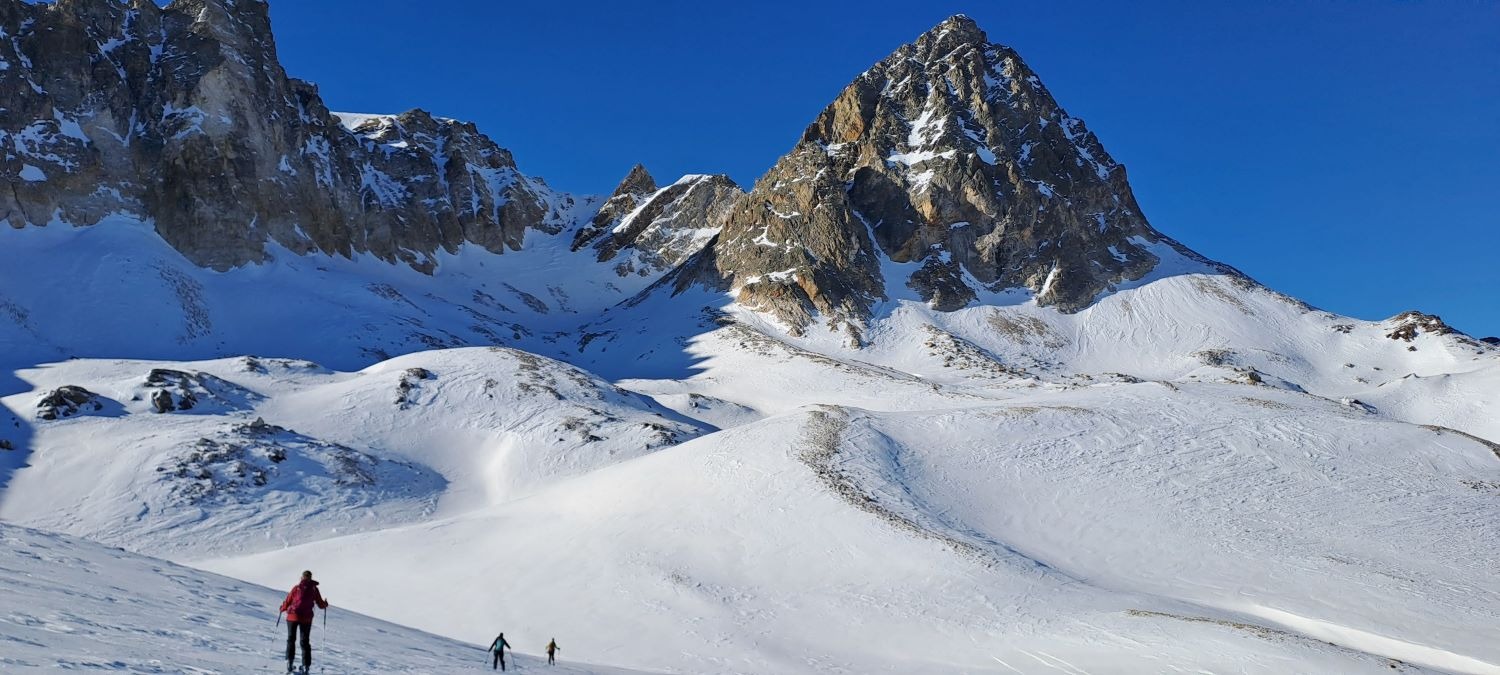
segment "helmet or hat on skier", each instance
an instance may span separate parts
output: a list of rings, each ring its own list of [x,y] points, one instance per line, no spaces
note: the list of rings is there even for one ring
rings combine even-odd
[[[311,571],[306,570],[302,572],[301,577],[304,579],[312,579],[313,575]]]

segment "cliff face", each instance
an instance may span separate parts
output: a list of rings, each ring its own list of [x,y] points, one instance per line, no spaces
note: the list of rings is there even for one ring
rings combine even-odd
[[[567,195],[519,172],[511,154],[469,124],[414,110],[397,116],[330,113],[313,85],[288,77],[279,63],[264,0],[177,0],[163,9],[148,0],[63,0],[51,5],[0,0],[0,170],[9,186],[0,193],[0,218],[14,227],[60,223],[85,226],[120,211],[150,221],[168,243],[199,265],[221,270],[264,260],[273,244],[297,253],[368,254],[430,273],[439,253],[471,243],[497,253],[521,248],[528,231],[562,235],[622,276],[654,277],[678,267],[674,282],[727,288],[746,306],[773,314],[797,332],[820,316],[858,332],[877,303],[907,288],[938,310],[951,311],[976,302],[985,291],[1030,288],[1041,304],[1076,312],[1121,281],[1141,278],[1159,262],[1147,247],[1163,238],[1143,219],[1120,167],[1079,120],[1065,113],[1014,51],[993,43],[965,16],[949,19],[861,74],[812,122],[796,145],[746,194],[725,176],[689,176],[663,188],[639,165],[608,200]]]
[[[6,114],[0,118],[0,171],[11,188],[0,195],[0,217],[14,227],[62,222],[86,226],[115,211],[153,219],[161,237],[196,263],[219,269],[262,260],[269,241],[297,252],[364,253],[430,271],[434,253],[470,242],[496,252],[519,247],[528,227],[555,233],[591,206],[519,173],[510,154],[469,124],[436,118],[419,110],[393,117],[339,116],[328,111],[313,85],[288,77],[277,60],[266,4],[261,0],[177,0],[164,9],[147,0],[62,0],[50,6],[7,0],[0,7],[0,103]]]
[[[735,182],[723,175],[689,175],[664,188],[659,188],[644,167],[636,165],[589,223],[577,231],[572,245],[575,251],[591,245],[600,263],[610,263],[619,275],[657,276],[672,269],[704,248],[720,230],[730,210],[743,193]]]
[[[1030,288],[1042,304],[1076,312],[1118,282],[1144,276],[1158,261],[1144,246],[1161,238],[1139,212],[1122,167],[1111,158],[1080,120],[1067,115],[1013,50],[990,42],[970,18],[959,16],[946,21],[861,74],[810,125],[797,145],[735,206],[713,251],[698,264],[696,282],[729,286],[741,303],[772,313],[799,330],[817,313],[857,329],[894,283],[909,286],[938,310],[954,310],[974,301],[980,289]],[[881,259],[910,264],[893,279],[882,272]]]

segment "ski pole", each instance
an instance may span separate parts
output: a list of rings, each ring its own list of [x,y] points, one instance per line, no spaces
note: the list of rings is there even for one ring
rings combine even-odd
[[[280,611],[279,610],[276,621],[276,625],[278,628],[284,611],[284,610]]]

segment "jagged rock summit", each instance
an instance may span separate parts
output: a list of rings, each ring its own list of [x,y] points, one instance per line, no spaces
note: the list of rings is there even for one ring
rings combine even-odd
[[[705,247],[720,230],[730,208],[743,194],[736,183],[726,175],[688,175],[661,189],[643,165],[637,164],[588,223],[577,230],[572,245],[574,252],[591,245],[596,251],[598,262],[611,263],[619,275],[655,276],[670,270]]]
[[[973,20],[960,14],[945,21],[858,76],[808,127],[798,144],[735,205],[717,242],[698,263],[690,280],[730,289],[741,303],[771,313],[798,331],[820,314],[855,329],[870,317],[873,305],[893,294],[892,283],[905,285],[938,310],[955,310],[975,301],[981,292],[1026,287],[1040,302],[1066,312],[1080,310],[1117,283],[1145,276],[1159,260],[1148,248],[1167,239],[1151,228],[1135,203],[1123,166],[1114,161],[1080,120],[1067,114],[1013,49],[990,42]]]
[[[8,113],[0,127],[0,171],[12,188],[0,194],[0,218],[14,227],[55,223],[90,226],[109,214],[122,213],[153,222],[159,235],[195,263],[220,270],[265,260],[270,242],[298,253],[369,254],[430,272],[436,252],[474,243],[496,252],[519,248],[528,228],[558,232],[589,204],[520,174],[511,155],[470,124],[434,117],[419,109],[395,117],[330,113],[313,85],[287,76],[279,62],[264,0],[176,0],[162,9],[149,0],[63,0],[46,5],[7,0],[0,2],[0,30],[10,38],[0,42],[0,104]]]

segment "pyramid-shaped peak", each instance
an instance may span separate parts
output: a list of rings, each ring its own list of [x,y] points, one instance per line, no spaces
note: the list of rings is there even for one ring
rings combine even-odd
[[[640,194],[655,191],[658,187],[653,177],[642,164],[636,163],[619,185],[614,194],[616,196],[624,194]]]
[[[955,14],[935,26],[920,37],[919,41],[929,41],[955,44],[985,44],[988,40],[986,34],[973,19],[963,14]]]
[[[1151,228],[1135,202],[1123,171],[1079,118],[1069,116],[1013,50],[993,43],[970,17],[955,14],[860,74],[812,121],[798,144],[734,208],[714,248],[718,285],[727,287],[742,304],[767,312],[799,330],[818,316],[856,328],[873,315],[872,308],[902,289],[912,290],[939,312],[957,310],[976,302],[984,293],[1026,288],[1040,304],[1068,312],[1081,310],[1121,282],[1140,279],[1156,267],[1161,235]],[[892,274],[879,260],[915,266]]]

